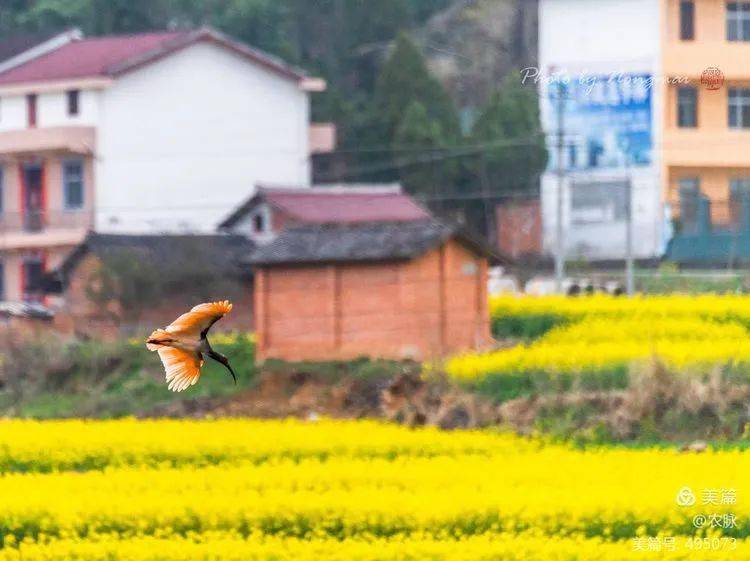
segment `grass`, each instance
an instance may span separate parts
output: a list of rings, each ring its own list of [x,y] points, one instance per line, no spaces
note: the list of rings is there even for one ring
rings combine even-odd
[[[0,415],[45,419],[77,417],[103,418],[148,415],[178,415],[194,410],[194,405],[206,400],[227,398],[255,387],[261,370],[274,374],[309,374],[323,382],[335,383],[342,379],[377,380],[389,378],[402,373],[419,373],[419,363],[361,358],[350,361],[304,362],[267,361],[260,367],[255,364],[255,343],[248,335],[219,335],[212,343],[216,350],[226,355],[237,373],[238,382],[235,387],[228,371],[221,365],[211,360],[205,361],[199,383],[178,394],[167,390],[163,368],[157,354],[148,351],[141,341],[123,341],[104,343],[95,341],[66,343],[51,340],[38,342],[18,349],[16,384],[6,383],[0,390]]]
[[[526,341],[530,341],[541,337],[554,328],[570,322],[572,319],[561,314],[545,313],[530,313],[522,315],[499,315],[492,317],[491,322],[492,333],[495,338],[502,339],[520,339]]]
[[[167,389],[162,366],[157,354],[149,352],[141,342],[125,341],[105,344],[98,342],[73,343],[61,350],[56,347],[47,348],[47,357],[38,357],[34,366],[34,376],[29,376],[28,383],[15,386],[7,383],[0,393],[0,414],[36,418],[91,417],[114,417],[143,414],[159,408],[181,402],[224,397],[254,387],[257,377],[254,342],[247,336],[239,335],[215,345],[218,351],[226,354],[237,373],[238,385],[234,385],[229,373],[222,365],[209,360],[204,364],[200,382],[184,392],[175,394]],[[55,353],[62,353],[65,359],[60,359]],[[38,347],[36,354],[42,354]]]
[[[498,403],[517,398],[546,394],[559,394],[576,391],[607,391],[625,389],[629,384],[628,366],[614,366],[610,368],[576,373],[554,373],[546,371],[526,372],[508,372],[493,376],[487,376],[474,382],[462,384],[464,387]]]
[[[354,378],[368,380],[389,377],[404,373],[420,373],[421,365],[415,362],[378,359],[370,359],[365,356],[348,361],[331,361],[313,362],[309,361],[295,362],[290,362],[274,359],[270,359],[264,362],[263,367],[266,371],[282,373],[291,373],[298,372],[311,374],[325,381],[333,383],[345,378]]]

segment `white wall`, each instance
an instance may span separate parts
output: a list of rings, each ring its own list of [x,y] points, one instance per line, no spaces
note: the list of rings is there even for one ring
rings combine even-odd
[[[586,174],[576,173],[567,176],[563,186],[563,209],[564,239],[567,258],[577,260],[581,259],[592,260],[623,259],[626,255],[626,223],[625,219],[604,221],[597,223],[571,225],[570,184],[577,179],[588,181],[596,178],[597,174],[592,173]],[[632,179],[632,195],[633,253],[636,258],[646,259],[659,255],[663,249],[663,232],[664,218],[659,191],[654,188],[655,182],[653,170],[647,168],[613,172],[609,171],[598,174],[602,182]],[[557,247],[557,194],[558,180],[555,174],[547,173],[542,178],[542,196],[543,244],[546,251],[553,253]]]
[[[97,229],[103,231],[135,232],[142,231],[209,230],[250,195],[256,183],[309,185],[308,138],[309,107],[307,95],[293,82],[268,71],[220,47],[205,43],[200,43],[117,79],[111,87],[103,92],[99,118],[96,182]]]
[[[261,204],[241,218],[231,228],[232,233],[242,234],[250,238],[257,243],[267,243],[271,241],[275,238],[275,234],[273,230],[273,214],[269,205],[265,204]],[[254,226],[254,220],[257,215],[262,215],[265,227],[265,231],[261,232],[256,232]]]
[[[96,126],[98,121],[98,114],[100,90],[81,90],[79,96],[79,115],[67,115],[67,92],[61,91],[39,93],[37,99],[37,128],[42,127],[73,126],[79,125],[86,126]],[[0,97],[0,132],[27,128],[27,108],[26,95],[8,95]]]
[[[99,99],[101,94],[99,90],[82,90],[79,95],[79,115],[68,115],[67,108],[67,92],[54,92],[38,94],[37,107],[37,127],[73,126],[77,125],[96,126],[98,121]]]
[[[27,128],[27,117],[25,96],[13,95],[15,96],[4,96],[0,97],[0,131],[16,130]]]
[[[660,19],[659,0],[539,0],[539,59],[541,68],[551,65],[609,65],[616,61],[639,61],[657,56],[660,42]]]
[[[553,69],[569,76],[619,73],[632,74],[648,73],[654,77],[655,86],[652,92],[652,139],[653,149],[651,166],[633,169],[633,202],[634,242],[637,257],[656,257],[662,248],[663,213],[660,200],[662,178],[660,164],[662,108],[659,0],[540,0],[539,25],[539,66],[542,76],[548,76]],[[602,259],[615,259],[624,257],[625,235],[624,223],[574,225],[570,224],[569,193],[563,190],[565,245],[571,258]],[[556,174],[548,172],[542,177],[542,205],[545,251],[552,253],[556,247],[557,179]],[[540,79],[538,86],[540,96],[543,126],[548,133],[556,133],[557,121],[551,104],[545,102],[549,95],[546,82]],[[626,176],[627,170],[621,168],[575,173],[582,180],[610,180]]]

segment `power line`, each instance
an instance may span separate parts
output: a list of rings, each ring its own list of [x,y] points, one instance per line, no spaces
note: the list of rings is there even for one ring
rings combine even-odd
[[[466,147],[459,147],[454,149],[434,148],[428,151],[430,155],[408,159],[403,158],[376,164],[353,167],[348,167],[346,171],[323,175],[323,181],[338,181],[344,178],[366,174],[396,170],[415,165],[440,162],[454,158],[482,155],[491,147],[519,147],[535,145],[540,136],[535,135],[530,137],[501,141]]]

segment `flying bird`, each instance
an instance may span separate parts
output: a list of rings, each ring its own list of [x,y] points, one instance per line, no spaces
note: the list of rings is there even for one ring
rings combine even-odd
[[[200,376],[204,355],[224,365],[229,371],[236,385],[237,378],[226,356],[213,350],[207,338],[208,331],[216,322],[232,309],[232,304],[228,301],[221,302],[205,303],[195,306],[188,312],[180,316],[164,329],[157,329],[148,338],[146,344],[148,350],[158,352],[166,372],[166,379],[169,389],[176,392],[182,391],[192,385],[196,384]]]

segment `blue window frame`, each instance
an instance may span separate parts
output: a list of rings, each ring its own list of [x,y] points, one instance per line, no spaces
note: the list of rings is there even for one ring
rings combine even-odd
[[[726,10],[726,28],[728,41],[750,41],[750,2],[728,2]]]
[[[83,162],[80,160],[71,160],[63,163],[64,208],[68,210],[74,210],[83,208],[84,204],[84,193]]]

